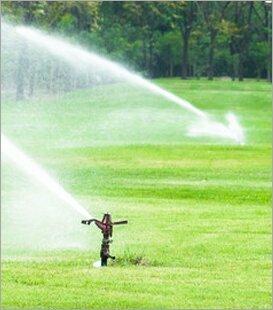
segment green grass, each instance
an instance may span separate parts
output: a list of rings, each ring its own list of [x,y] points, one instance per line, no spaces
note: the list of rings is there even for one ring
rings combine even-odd
[[[20,256],[16,250],[2,260],[2,308],[81,309],[175,308],[256,309],[271,308],[271,105],[271,86],[264,82],[246,81],[242,83],[220,80],[210,82],[202,80],[159,79],[157,83],[174,93],[190,101],[220,119],[229,111],[235,111],[246,131],[247,143],[240,146],[216,139],[201,139],[193,140],[184,136],[186,123],[189,118],[181,109],[159,98],[134,88],[126,90],[122,85],[108,86],[103,89],[85,90],[66,95],[59,101],[53,98],[36,103],[5,104],[2,109],[3,130],[29,152],[65,185],[82,203],[99,216],[105,211],[111,211],[116,218],[128,218],[129,225],[116,228],[112,250],[118,259],[106,269],[93,269],[89,264],[98,258],[99,242],[97,238],[94,247],[86,250],[22,251]],[[5,191],[14,191],[11,184],[14,179],[4,178],[3,186]],[[94,228],[89,228],[98,238],[99,234]]]

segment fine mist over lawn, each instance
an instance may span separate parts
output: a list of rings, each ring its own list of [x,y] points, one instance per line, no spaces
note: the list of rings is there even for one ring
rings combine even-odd
[[[221,120],[229,110],[237,114],[246,134],[246,145],[237,145],[224,140],[188,137],[185,133],[185,125],[188,115],[178,107],[140,89],[119,84],[98,86],[66,93],[58,97],[52,96],[16,102],[6,101],[2,108],[2,125],[7,135],[40,163],[93,214],[99,217],[107,210],[118,218],[127,218],[130,224],[115,231],[113,253],[119,259],[106,269],[95,270],[90,266],[99,256],[100,233],[92,227],[77,226],[62,225],[56,218],[51,227],[45,219],[41,220],[39,213],[32,214],[35,224],[27,218],[32,209],[52,203],[52,208],[58,209],[58,202],[30,182],[13,167],[5,165],[2,174],[3,198],[7,205],[18,207],[2,209],[2,227],[5,238],[2,262],[2,307],[7,308],[77,308],[82,309],[91,308],[269,308],[271,304],[271,88],[269,83],[247,80],[242,83],[219,79],[214,81],[198,80],[183,81],[178,79],[156,79],[156,84],[193,103]],[[45,240],[50,231],[63,237],[64,249],[51,239]],[[27,247],[18,247],[24,235],[28,238]],[[16,195],[17,192],[34,192],[35,196]],[[62,214],[58,210],[57,217],[62,219]],[[54,211],[49,218],[52,224]]]
[[[1,309],[68,309],[272,309],[272,53],[272,1],[2,1],[1,6],[1,277]]]
[[[163,99],[168,103],[179,106],[189,117],[184,119],[185,133],[190,136],[215,137],[229,140],[242,145],[245,141],[244,133],[236,115],[232,112],[226,114],[224,124],[215,120],[213,116],[202,110],[189,101],[168,91],[122,65],[92,51],[86,49],[64,38],[43,32],[34,28],[22,26],[15,26],[2,22],[2,26],[4,30],[3,50],[5,55],[2,70],[4,94],[8,98],[13,98],[17,101],[30,97],[40,98],[41,94],[59,94],[77,89],[94,87],[99,85],[103,86],[103,94],[112,90],[104,90],[105,85],[121,83],[126,92],[132,94],[130,90],[131,86],[136,87],[150,95]],[[118,91],[123,94],[120,88],[114,85],[114,92]],[[18,63],[14,66],[14,60],[18,56]],[[114,95],[113,100],[118,99]]]

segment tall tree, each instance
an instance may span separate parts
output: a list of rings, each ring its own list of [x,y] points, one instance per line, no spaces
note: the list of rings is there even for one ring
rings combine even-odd
[[[157,71],[156,68],[156,54],[157,52],[155,48],[156,43],[160,36],[168,30],[168,18],[165,13],[164,9],[165,7],[164,3],[158,2],[141,2],[134,1],[130,2],[123,2],[123,12],[121,18],[126,20],[135,31],[134,37],[140,38],[142,43],[142,55],[143,61],[142,66],[146,72],[150,77],[154,77]]]
[[[266,57],[266,77],[268,81],[272,81],[272,68],[271,64],[272,60],[271,58],[272,52],[272,3],[263,1],[258,3],[253,2],[253,8],[256,18],[257,16],[258,22],[258,27],[256,26],[258,34],[259,33],[261,33],[261,41],[265,43],[267,48]]]
[[[200,2],[197,2],[208,32],[209,34],[209,45],[208,60],[207,75],[209,80],[212,80],[214,76],[214,56],[216,45],[216,41],[218,33],[219,33],[220,25],[225,15],[227,8],[230,3],[229,1],[204,1]]]
[[[252,24],[253,10],[253,6],[254,2],[250,1],[251,2],[235,2],[233,6],[233,10],[230,11],[231,17],[231,21],[233,18],[234,30],[231,35],[230,42],[230,49],[233,56],[238,54],[238,69],[237,69],[239,81],[243,81],[244,75],[244,66],[247,56],[249,48],[250,43],[252,38],[253,25]],[[235,76],[234,72],[232,76]]]
[[[188,2],[179,2],[174,4],[176,11],[174,15],[180,31],[182,40],[181,63],[181,78],[186,79],[188,75],[189,65],[189,47],[190,37],[193,29],[196,24],[197,18],[197,4],[193,0]]]

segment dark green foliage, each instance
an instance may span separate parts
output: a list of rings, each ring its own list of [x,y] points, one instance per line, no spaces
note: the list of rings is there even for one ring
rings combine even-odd
[[[5,17],[13,22],[30,24],[44,29],[63,33],[73,38],[82,44],[111,58],[126,64],[130,67],[148,77],[181,76],[181,78],[207,76],[210,80],[215,76],[229,76],[233,79],[237,78],[242,81],[244,77],[254,77],[271,79],[271,27],[271,4],[263,1],[214,1],[202,2],[193,1],[143,2],[133,1],[101,2],[79,1],[2,1],[2,13]]]

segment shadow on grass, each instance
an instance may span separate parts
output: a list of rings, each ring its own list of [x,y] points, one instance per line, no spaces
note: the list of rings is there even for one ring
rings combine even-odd
[[[136,253],[128,251],[127,251],[121,256],[117,257],[115,261],[113,261],[111,265],[114,266],[118,267],[121,266],[135,266],[152,267],[161,266],[164,264],[163,263],[155,259],[150,259],[146,257],[145,256],[143,253]]]

